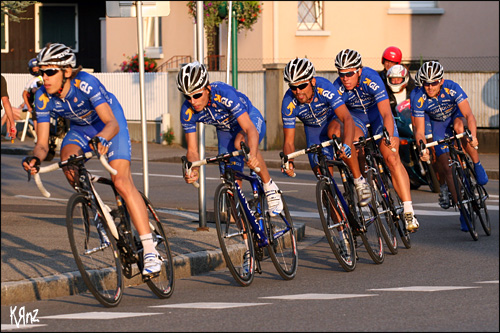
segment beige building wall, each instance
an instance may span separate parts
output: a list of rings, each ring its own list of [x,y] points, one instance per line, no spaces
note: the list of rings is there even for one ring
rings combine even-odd
[[[262,70],[262,64],[278,62],[285,63],[294,58],[307,56],[314,62],[317,70],[334,70],[334,57],[343,48],[352,48],[362,53],[364,65],[381,70],[380,58],[385,48],[392,45],[397,46],[403,51],[403,59],[416,59],[420,57],[436,59],[474,57],[499,57],[499,1],[437,1],[437,6],[444,10],[444,14],[388,14],[392,1],[324,1],[324,30],[327,36],[297,36],[297,1],[263,1],[261,17],[251,31],[241,31],[238,36],[239,70],[247,68]],[[185,1],[171,1],[171,11],[169,16],[163,18],[163,50],[164,58],[158,60],[159,65],[176,55],[194,55],[194,29],[192,20],[189,16]],[[120,63],[125,59],[123,53],[130,55],[135,54],[137,47],[136,19],[122,18],[107,18],[106,26],[107,50],[107,71],[116,71]],[[220,53],[226,56],[227,46],[227,24],[221,24]],[[450,65],[443,59],[445,69],[450,69]],[[469,68],[469,70],[482,70],[478,60],[478,68]],[[460,62],[452,62],[460,67]],[[464,68],[452,68],[458,70]]]

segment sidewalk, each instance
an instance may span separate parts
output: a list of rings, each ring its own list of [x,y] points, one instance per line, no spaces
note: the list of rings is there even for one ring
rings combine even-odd
[[[18,198],[2,196],[2,253],[1,304],[6,305],[65,296],[85,292],[86,288],[74,264],[74,260],[66,242],[58,241],[67,237],[64,219],[66,202],[50,202],[54,214],[40,216],[40,201],[25,199],[20,204]],[[166,222],[166,230],[174,257],[176,279],[197,275],[225,267],[223,256],[220,251],[214,223],[209,223],[209,231],[196,231],[197,212],[173,213],[175,210],[163,209],[159,217]],[[180,163],[180,159],[186,152],[184,148],[177,146],[172,147],[154,143],[147,143],[148,161],[161,162]],[[31,154],[34,145],[33,138],[27,138],[25,142],[1,140],[1,155],[8,154],[24,156]],[[322,231],[307,227],[298,218],[294,220],[300,248],[318,241],[324,236]],[[480,154],[480,159],[491,180],[499,180],[499,154]],[[263,156],[269,168],[280,168],[279,151],[262,151]],[[132,142],[132,160],[143,161],[142,144],[138,142]],[[295,160],[296,168],[308,170],[310,166],[306,157]],[[127,286],[142,284],[138,279],[125,281]],[[206,157],[217,154],[216,150],[207,148]],[[21,212],[23,220],[18,222]],[[57,152],[54,160],[58,160]],[[31,232],[26,233],[27,227]]]

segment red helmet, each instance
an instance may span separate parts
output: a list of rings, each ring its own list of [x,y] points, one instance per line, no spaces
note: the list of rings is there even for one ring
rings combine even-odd
[[[382,56],[382,64],[384,63],[384,59],[388,60],[397,64],[401,64],[402,57],[402,53],[400,49],[396,47],[392,46],[386,48]]]

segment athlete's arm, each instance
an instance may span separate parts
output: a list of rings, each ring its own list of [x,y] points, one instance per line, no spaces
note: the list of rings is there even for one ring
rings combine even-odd
[[[477,125],[476,120],[473,114],[469,103],[467,99],[465,99],[465,100],[458,104],[458,108],[459,108],[463,116],[466,118],[467,122],[467,126],[471,133],[473,137],[473,140],[470,145],[477,146]]]
[[[101,120],[105,123],[105,127],[96,135],[105,139],[109,142],[120,130],[118,122],[115,117],[111,108],[108,103],[103,103],[98,105],[95,109]],[[100,144],[98,146],[98,150],[100,154],[104,154],[108,152],[108,147],[105,147]]]
[[[186,133],[185,136],[187,144],[187,152],[186,156],[187,160],[191,162],[198,161],[200,157],[199,156],[197,141],[197,136],[195,131],[190,133]],[[190,175],[184,174],[184,178],[187,183],[192,183],[197,181],[199,177],[199,167],[193,167],[192,171]]]
[[[344,126],[344,134],[343,143],[347,145],[352,148],[355,132],[355,126],[354,121],[350,113],[345,105],[345,103],[334,110],[337,116],[342,122]]]

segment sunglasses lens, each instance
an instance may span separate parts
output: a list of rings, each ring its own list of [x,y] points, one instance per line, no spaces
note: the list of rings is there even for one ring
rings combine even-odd
[[[41,74],[43,75],[52,76],[56,74],[59,70],[59,69],[52,68],[50,69],[40,70]]]
[[[203,93],[201,92],[199,93],[198,93],[192,96],[188,95],[184,95],[184,96],[187,100],[191,100],[192,98],[194,99],[198,99],[202,97]]]
[[[290,89],[293,91],[298,90],[296,89],[304,90],[309,84],[309,82],[308,82],[301,84],[297,86],[293,85],[289,85]]]
[[[438,85],[440,81],[438,80],[439,81],[435,81],[431,83],[425,82],[422,84],[425,86],[436,86]]]
[[[339,72],[339,76],[342,77],[350,77],[354,76],[354,75],[357,71],[358,70],[354,71],[353,71],[342,73]]]

